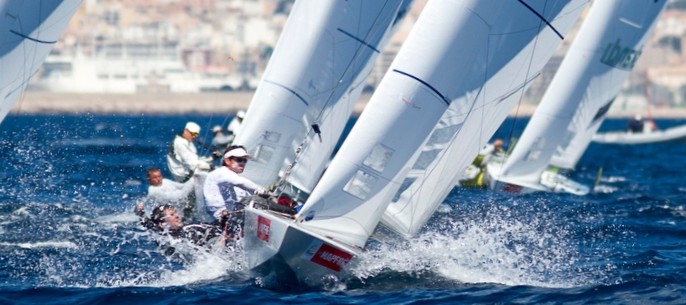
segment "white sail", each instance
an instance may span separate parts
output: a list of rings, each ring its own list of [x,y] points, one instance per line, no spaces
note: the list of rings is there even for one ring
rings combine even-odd
[[[0,122],[2,121],[24,92],[29,80],[37,71],[58,40],[81,3],[81,0],[43,0],[39,1],[13,0],[0,0]]]
[[[503,121],[508,110],[494,110],[496,106],[504,101],[512,107],[509,97],[521,90],[549,58],[565,32],[571,27],[586,1],[432,1],[428,2],[409,36],[353,129],[296,219],[302,227],[339,241],[362,248],[373,231],[394,195],[412,173],[415,162],[422,153],[419,149],[427,141],[437,124],[456,125],[471,113],[495,116],[474,118],[480,122],[484,120]],[[432,178],[431,185],[420,180],[428,192],[432,186],[440,186],[435,195],[415,199],[435,206],[445,198],[446,190],[455,182],[445,183],[446,176],[436,171],[426,173],[421,179]],[[497,125],[485,127],[483,140],[488,139],[487,132],[495,131]],[[479,140],[475,140],[474,153],[465,159],[470,161],[476,154]],[[504,85],[492,88],[483,86],[490,81]],[[449,107],[455,111],[442,119]],[[446,180],[453,180],[459,168]],[[542,45],[542,50],[535,47],[538,42]],[[476,134],[480,130],[464,130]],[[434,167],[444,158],[437,158]]]
[[[349,87],[333,106],[321,113],[320,118],[316,121],[322,133],[321,135],[310,132],[304,142],[301,153],[296,156],[298,165],[294,167],[287,180],[291,184],[306,193],[310,193],[321,176],[341,135],[350,115],[364,88],[366,80],[374,66],[375,59],[391,37],[412,2],[411,0],[403,0],[394,19],[389,19],[386,14],[395,4],[386,6],[383,18],[376,21],[372,26],[377,29],[387,27],[389,20],[393,21],[391,27],[377,43],[378,33],[371,33],[375,36],[365,38],[375,43],[375,51],[364,54],[358,54],[356,65],[366,61],[366,65],[361,70],[349,71],[344,73],[356,73],[356,78],[351,80],[346,74],[340,85]],[[310,117],[316,117],[318,113],[313,112],[319,110],[315,108],[309,111]],[[289,164],[294,161],[292,156],[287,156],[285,164]],[[359,69],[359,66],[354,68]]]
[[[264,75],[253,98],[240,131],[234,143],[245,145],[253,156],[253,161],[248,164],[244,175],[259,184],[266,185],[274,183],[281,172],[291,164],[298,149],[303,150],[289,182],[307,192],[311,190],[323,171],[361,92],[363,81],[369,73],[370,63],[380,51],[380,47],[403,4],[403,0],[383,1],[335,1],[301,0],[296,1]],[[312,124],[318,124],[322,135],[315,135]],[[405,10],[409,1],[404,1]]]
[[[587,1],[550,3],[536,2],[526,5],[518,2],[508,3],[507,13],[518,22],[514,23],[501,16],[494,16],[492,31],[508,34],[489,37],[488,44],[507,46],[494,50],[488,48],[483,51],[489,58],[479,70],[468,73],[471,77],[470,83],[455,83],[452,103],[417,153],[402,179],[400,185],[382,219],[383,224],[406,237],[416,234],[425,224],[456,183],[463,169],[467,167],[505,119],[507,115],[519,100],[531,81],[538,75],[563,39],[563,35],[569,31],[580,15]],[[546,23],[540,23],[539,15],[545,19]]]
[[[573,168],[590,141],[614,98],[619,92],[640,54],[643,45],[658,16],[665,6],[666,1],[605,0],[595,1],[560,67],[528,125],[502,169],[501,177],[509,182],[538,183],[543,172],[551,162],[564,168]],[[568,151],[568,155],[553,159],[553,154]]]

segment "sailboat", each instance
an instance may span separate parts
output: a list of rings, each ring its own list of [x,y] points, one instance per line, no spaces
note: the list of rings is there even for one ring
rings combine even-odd
[[[61,1],[53,0],[48,1],[0,0],[0,123],[4,119],[26,89],[29,80],[38,70],[47,56],[53,48],[81,3],[81,0],[65,0]]]
[[[504,163],[492,163],[487,166],[487,177],[492,189],[516,193],[522,193],[540,191],[569,193],[581,196],[589,193],[589,187],[572,180],[560,173],[558,169],[572,169],[590,142],[590,136],[597,130],[612,102],[631,71],[656,20],[665,7],[666,1],[652,1],[608,0],[594,2],[567,54],[539,105],[513,150]]]
[[[516,1],[500,2],[471,0],[467,1],[429,1],[356,124],[298,214],[292,218],[249,205],[245,211],[245,244],[250,267],[276,265],[290,270],[302,283],[316,285],[324,278],[343,275],[360,253],[390,203],[421,154],[420,150],[449,108],[455,107],[457,115],[476,113],[495,116],[501,113],[493,109],[523,88],[534,76],[526,73],[538,69],[538,64],[531,66],[531,58],[541,57],[542,62],[548,60],[568,29],[572,26],[587,1]],[[491,96],[484,88],[484,82],[505,84]],[[445,198],[437,195],[424,199],[436,205]],[[431,178],[437,177],[433,172],[425,176]],[[537,42],[544,46],[539,50],[536,46]]]

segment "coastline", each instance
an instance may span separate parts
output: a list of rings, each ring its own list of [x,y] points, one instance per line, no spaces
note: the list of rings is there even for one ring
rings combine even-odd
[[[241,109],[247,109],[253,96],[253,92],[222,92],[200,93],[151,93],[129,94],[97,94],[57,93],[33,91],[27,91],[20,99],[10,112],[10,114],[79,114],[83,113],[94,114],[197,114],[234,113]],[[686,108],[652,108],[650,114],[655,118],[686,118]],[[532,115],[537,105],[522,102],[508,114],[512,116],[527,117]],[[620,110],[613,108],[608,112],[608,117],[630,117],[635,114],[635,110]],[[359,114],[371,97],[371,93],[364,93],[353,110],[354,114]]]

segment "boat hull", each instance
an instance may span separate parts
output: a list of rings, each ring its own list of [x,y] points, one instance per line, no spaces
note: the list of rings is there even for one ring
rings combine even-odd
[[[525,181],[521,181],[517,179],[499,178],[498,175],[501,171],[502,164],[489,164],[487,168],[487,181],[491,188],[496,191],[517,194],[524,194],[536,192],[566,193],[583,196],[588,194],[590,191],[589,187],[575,181],[565,176],[553,171],[547,170],[543,172],[538,183],[532,183]]]
[[[610,144],[645,144],[672,141],[682,141],[686,140],[686,125],[685,125],[662,130],[647,132],[630,133],[628,132],[616,132],[600,133],[593,136],[593,141],[597,143]]]
[[[288,274],[294,275],[301,284],[308,286],[321,286],[329,282],[333,277],[340,278],[345,276],[354,258],[359,255],[359,250],[334,241],[326,237],[310,231],[294,222],[289,215],[256,208],[253,200],[245,211],[245,220],[243,241],[245,249],[249,254],[247,258],[249,268],[261,273]]]

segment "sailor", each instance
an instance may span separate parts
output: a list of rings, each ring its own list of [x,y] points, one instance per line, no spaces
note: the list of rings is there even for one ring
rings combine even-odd
[[[495,139],[491,145],[487,145],[479,154],[484,157],[482,159],[480,162],[479,167],[484,167],[490,162],[495,160],[504,158],[505,152],[503,148],[503,141],[500,139]]]
[[[653,132],[658,130],[658,129],[657,125],[653,119],[649,117],[648,119],[644,121],[643,128],[642,132],[647,133]]]
[[[246,113],[244,110],[239,110],[236,115],[229,124],[228,127],[228,131],[230,135],[232,135],[236,136],[240,130],[241,125],[243,120]]]
[[[177,209],[183,211],[184,218],[192,218],[194,203],[192,194],[194,183],[193,179],[189,179],[187,182],[181,183],[168,179],[164,178],[160,169],[155,167],[152,167],[147,170],[147,179],[150,185],[148,188],[148,193],[144,203],[149,206],[155,206],[165,204],[171,205]]]
[[[460,186],[464,187],[483,188],[487,186],[484,180],[484,176],[489,162],[500,161],[504,160],[505,156],[505,152],[503,148],[503,141],[500,139],[496,139],[490,144],[487,143],[470,165],[468,165],[459,181]]]
[[[635,133],[642,132],[644,127],[644,123],[640,114],[635,114],[633,118],[629,120],[628,124],[627,125],[627,132],[631,133]]]
[[[200,126],[193,122],[188,122],[181,134],[176,135],[169,149],[167,156],[167,161],[169,169],[176,181],[181,182],[188,181],[196,171],[210,171],[211,157],[204,158],[198,157],[197,149],[193,142],[198,138],[200,131]]]
[[[268,191],[247,178],[239,176],[244,170],[249,157],[250,157],[243,146],[237,145],[231,145],[223,156],[222,166],[209,173],[206,178],[203,189],[206,207],[208,211],[217,221],[228,220],[229,225],[228,232],[229,236],[235,236],[242,226],[243,208],[240,203],[241,199],[253,195],[269,195]]]
[[[136,207],[135,213],[141,218],[141,224],[148,229],[159,234],[166,235],[176,238],[184,238],[199,246],[204,246],[225,245],[227,240],[225,233],[220,226],[205,224],[185,224],[175,208],[170,205],[161,205],[154,208],[151,214],[150,218],[145,217],[143,206],[139,204]],[[175,248],[170,246],[165,248],[164,255],[170,255],[175,252]]]
[[[221,152],[220,157],[226,148],[230,145],[233,140],[235,136],[232,134],[224,134],[223,130],[222,130],[221,126],[217,125],[212,128],[213,138],[211,143],[213,152]]]

